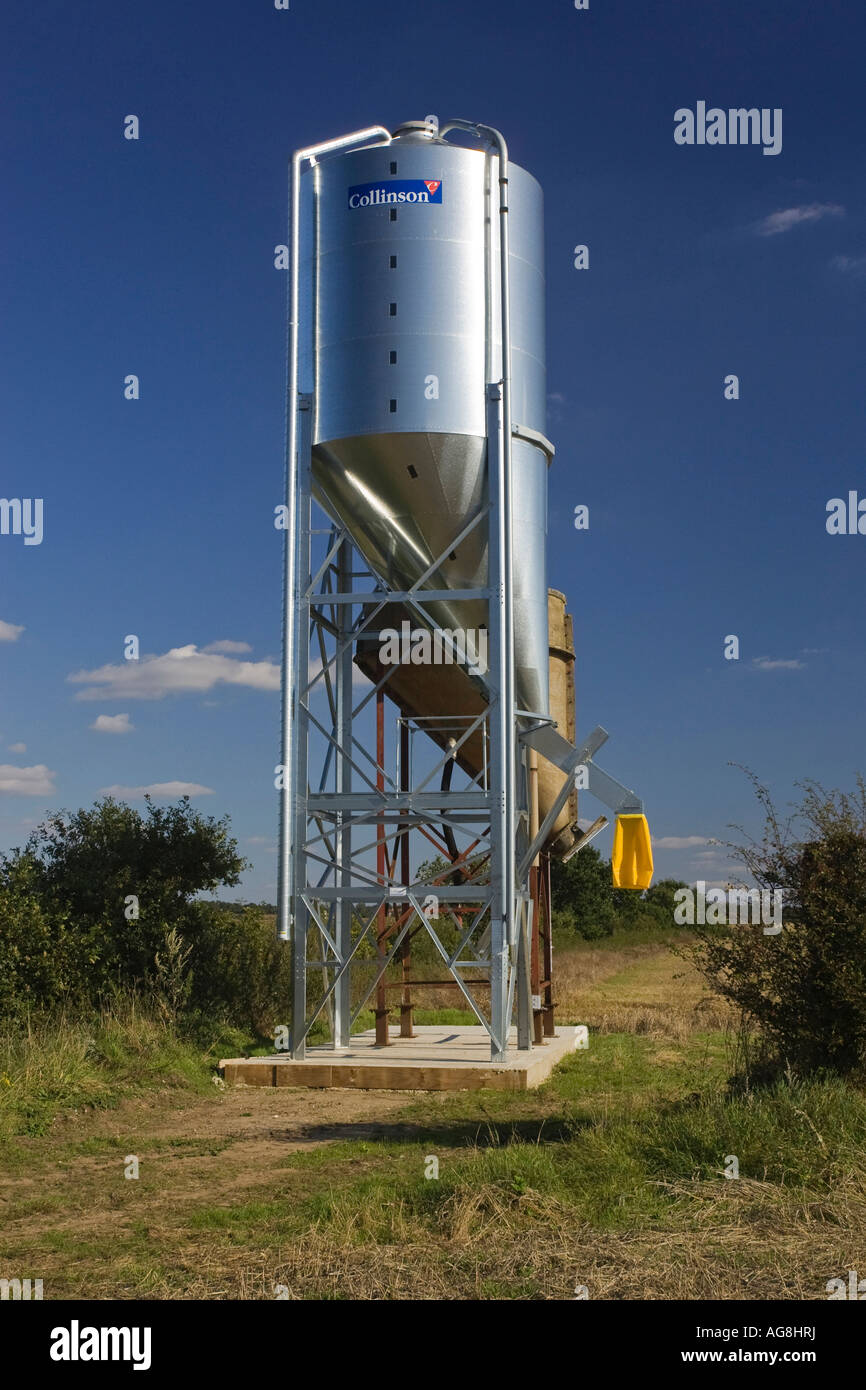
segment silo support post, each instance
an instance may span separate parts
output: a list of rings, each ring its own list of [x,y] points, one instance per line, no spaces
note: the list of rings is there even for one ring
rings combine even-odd
[[[284,909],[293,920],[292,932],[293,968],[292,1057],[305,1057],[305,1026],[307,998],[307,934],[309,915],[303,893],[306,877],[308,746],[309,728],[306,699],[309,659],[309,603],[303,597],[310,581],[311,529],[311,401],[308,395],[299,396],[295,438],[298,449],[295,468],[294,549],[291,586],[287,598],[293,612],[303,620],[299,634],[296,621],[293,641],[289,645],[291,664],[286,696],[293,737],[283,745],[288,751],[288,765],[283,767],[284,785],[288,783],[288,792],[284,791],[284,824],[288,829],[289,842],[285,847],[289,878],[281,880],[286,899]]]
[[[411,985],[411,937],[407,935],[401,949],[401,968],[402,982],[400,1018],[400,1036],[410,1038],[414,1036]],[[409,766],[410,756],[409,724],[403,717],[400,721],[400,791],[408,792],[410,788]],[[408,812],[404,812],[403,817],[406,822],[400,842],[401,885],[408,891],[411,881]]]
[[[336,788],[341,797],[352,793],[352,758],[343,755],[343,750],[351,750],[353,727],[352,710],[353,653],[350,639],[352,628],[352,610],[350,604],[337,605],[336,712],[336,731],[338,743],[336,770]],[[351,1010],[350,987],[350,972],[346,970],[340,975],[335,993],[333,1042],[334,1048],[348,1048],[350,1041]],[[337,811],[337,828],[336,843],[340,886],[349,887],[352,876],[352,839],[351,816],[345,809]],[[351,956],[352,902],[342,896],[336,903],[336,936],[341,966]],[[345,536],[339,548],[337,560],[337,586],[340,593],[350,592],[352,585],[352,544]]]
[[[488,680],[490,691],[490,760],[489,793],[491,812],[490,845],[490,1009],[491,1061],[502,1061],[506,1058],[509,1023],[509,943],[513,939],[514,887],[514,853],[509,797],[515,751],[513,704],[507,698],[507,626],[511,617],[510,596],[503,575],[503,556],[507,534],[502,506],[507,497],[504,486],[505,459],[503,445],[502,392],[498,382],[488,386],[487,432],[489,495],[489,614],[490,654]]]
[[[552,906],[551,861],[549,855],[543,855],[541,862],[541,878],[545,907],[544,913],[543,994],[543,1035],[551,1037],[555,1035],[554,1003],[552,988],[553,960],[552,933]]]
[[[380,968],[376,989],[375,1030],[376,1047],[389,1046],[388,1013],[385,974],[383,966],[386,956],[386,940],[388,933],[387,907],[384,898],[378,909],[376,933],[377,961]],[[376,787],[384,796],[385,784],[384,772],[385,752],[384,717],[384,691],[380,688],[376,694]],[[379,812],[376,827],[376,851],[377,879],[382,893],[387,896],[388,882],[384,811]]]
[[[517,972],[517,1044],[519,1050],[527,1050],[532,1048],[532,1009],[530,936],[532,912],[531,900],[522,900],[519,915],[519,933],[516,964]]]

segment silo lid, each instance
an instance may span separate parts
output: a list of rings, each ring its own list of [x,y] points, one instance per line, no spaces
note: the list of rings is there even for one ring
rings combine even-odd
[[[394,139],[417,138],[422,138],[429,141],[439,139],[439,130],[438,119],[434,116],[430,116],[423,120],[414,120],[401,123],[392,133]]]

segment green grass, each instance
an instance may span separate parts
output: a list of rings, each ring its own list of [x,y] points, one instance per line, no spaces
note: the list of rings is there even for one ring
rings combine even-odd
[[[540,1270],[532,1267],[563,1238],[632,1242],[634,1235],[661,1244],[643,1278],[677,1278],[677,1251],[684,1240],[694,1259],[722,1269],[722,1291],[741,1277],[771,1280],[781,1259],[793,1278],[819,1288],[807,1254],[812,1248],[821,1268],[813,1220],[819,1219],[822,1238],[840,1241],[840,1269],[853,1241],[863,1247],[862,1217],[866,1200],[866,1095],[833,1078],[785,1085],[734,1097],[724,1089],[724,1054],[720,1041],[696,1040],[671,1060],[668,1044],[613,1034],[598,1040],[593,1052],[567,1060],[537,1094],[467,1093],[412,1103],[374,1140],[343,1142],[286,1156],[281,1165],[286,1179],[243,1203],[207,1205],[188,1215],[188,1229],[206,1237],[211,1253],[255,1247],[271,1261],[283,1258],[318,1296],[328,1296],[334,1271],[389,1289],[388,1252],[423,1267],[430,1288],[443,1290],[454,1279],[453,1297],[549,1297],[555,1256]],[[298,1263],[315,1248],[326,1252],[331,1266],[307,1277]],[[740,1181],[724,1177],[726,1158],[733,1153],[739,1158]],[[424,1176],[430,1155],[440,1162],[437,1180]],[[514,1263],[526,1251],[535,1252],[526,1266]]]
[[[9,1024],[0,1034],[0,1140],[7,1140],[14,1135],[43,1135],[57,1114],[65,1110],[115,1107],[123,1097],[158,1087],[205,1094],[215,1072],[214,1055],[218,1058],[222,1040],[230,1047],[246,1046],[248,1039],[228,1029],[206,1051],[199,1041],[185,1040],[167,1023],[126,1000],[95,1018],[83,1019],[62,1013],[33,1019],[27,1027]]]
[[[218,1098],[210,1080],[216,1058],[251,1050],[255,1039],[217,1034],[207,1054],[156,1020],[134,1012],[92,1023],[0,1039],[0,1133],[24,1135],[7,1143],[3,1166],[30,1179],[4,1208],[9,1244],[50,1272],[52,1296],[129,1297],[273,1297],[274,1284],[285,1281],[296,1298],[571,1298],[575,1280],[588,1283],[592,1297],[823,1297],[827,1277],[866,1265],[866,1095],[855,1083],[822,1076],[749,1091],[728,1085],[736,1061],[726,1034],[691,1027],[670,1036],[590,1027],[589,1049],[568,1055],[545,1085],[532,1092],[490,1091],[408,1096],[399,1110],[369,1111],[380,1116],[374,1134],[303,1148],[272,1146],[251,1186],[243,1142],[261,1126],[209,1137],[136,1135],[134,1151],[149,1158],[138,1184],[119,1178],[127,1138],[61,1129],[40,1140],[59,1108],[115,1105],[122,1097],[160,1088],[171,1111],[203,1096]],[[643,963],[628,954],[586,989],[609,1009],[621,1003],[646,1008],[669,992],[673,1008],[685,1008],[679,966],[648,950]],[[472,1019],[460,1009],[416,1011],[416,1022],[457,1026]],[[266,1093],[251,1093],[243,1112],[273,1123]],[[636,943],[634,933],[584,945],[590,951]],[[729,1154],[739,1159],[739,1181],[723,1175]],[[438,1178],[424,1176],[431,1156],[438,1160]]]
[[[98,1297],[272,1297],[274,1284],[285,1281],[299,1298],[567,1298],[578,1271],[594,1297],[813,1296],[836,1270],[859,1267],[866,1202],[866,1096],[848,1083],[822,1078],[743,1094],[726,1088],[730,1062],[722,1034],[675,1041],[632,1034],[591,1033],[589,1050],[571,1054],[535,1092],[482,1091],[416,1097],[381,1120],[374,1137],[347,1139],[272,1156],[257,1185],[209,1197],[195,1168],[186,1188],[175,1166],[169,1197],[157,1162],[148,1163],[141,1184],[107,1184],[98,1159],[105,1156],[112,1172],[125,1143],[112,1136],[51,1145],[42,1156],[48,1169],[68,1172],[68,1197],[95,1220],[56,1227],[51,1219],[71,1214],[58,1195],[28,1189],[6,1215],[19,1222],[30,1216],[42,1231],[22,1247],[51,1273],[53,1297],[85,1287]],[[227,1152],[218,1173],[229,1172],[236,1135],[217,1140],[141,1136],[135,1151],[170,1158]],[[723,1171],[728,1154],[739,1156],[740,1182],[727,1181]],[[424,1176],[432,1155],[439,1161],[438,1178]],[[31,1161],[46,1146],[27,1139]],[[76,1160],[98,1160],[79,1173]]]
[[[553,936],[554,960],[558,952],[578,953],[596,950],[606,950],[617,951],[629,946],[659,946],[679,944],[687,934],[686,929],[669,926],[640,925],[632,928],[617,926],[610,935],[589,939],[582,938],[576,932],[567,930],[555,930]]]
[[[202,1095],[208,1091],[220,1056],[270,1054],[274,1045],[227,1027],[215,1026],[206,1047],[199,1038],[181,1037],[173,1026],[133,1001],[121,1000],[111,1010],[91,1019],[62,1014],[34,1017],[27,1026],[10,1023],[0,1031],[0,1142],[19,1135],[44,1135],[56,1115],[64,1111],[114,1108],[124,1097],[160,1087]],[[476,1022],[467,1010],[416,1010],[416,1023],[454,1026]],[[359,1032],[374,1026],[374,1014],[367,1010],[360,1015],[353,1030]],[[324,1021],[311,1032],[311,1041],[321,1041],[327,1032]]]
[[[301,1200],[297,1189],[262,1201],[198,1211],[193,1227],[230,1231],[240,1240],[279,1241],[313,1227],[362,1243],[387,1244],[397,1239],[396,1226],[416,1224],[431,1235],[442,1226],[444,1212],[480,1189],[492,1187],[515,1221],[535,1214],[525,1194],[560,1204],[576,1219],[610,1230],[674,1219],[679,1202],[676,1183],[713,1183],[726,1192],[725,1159],[731,1153],[738,1155],[741,1177],[795,1193],[828,1192],[862,1172],[866,1141],[866,1096],[842,1082],[831,1080],[778,1086],[766,1091],[731,1098],[723,1089],[724,1053],[721,1041],[698,1040],[672,1059],[666,1046],[632,1035],[599,1037],[589,1053],[568,1058],[538,1093],[455,1093],[434,1106],[422,1099],[399,1113],[400,1137],[340,1143],[287,1156],[281,1165],[314,1189]],[[425,1161],[431,1153],[440,1159],[439,1180],[424,1178]]]

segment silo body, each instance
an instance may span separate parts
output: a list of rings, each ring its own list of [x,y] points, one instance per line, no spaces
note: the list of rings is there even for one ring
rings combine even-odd
[[[487,584],[487,521],[451,549],[451,542],[488,501],[486,385],[501,378],[497,157],[411,131],[385,144],[330,157],[304,171],[301,182],[301,287],[299,389],[313,396],[313,483],[315,495],[329,513],[346,526],[362,554],[393,588],[409,588],[443,550],[447,556],[425,585],[438,590],[483,587]],[[547,457],[537,443],[513,437],[515,683],[518,706],[539,713],[548,710],[548,653],[546,559]],[[544,301],[542,193],[531,174],[509,163],[509,212],[512,357],[512,424],[545,433]],[[486,604],[482,601],[426,604],[431,622],[441,627],[471,629],[486,625]]]

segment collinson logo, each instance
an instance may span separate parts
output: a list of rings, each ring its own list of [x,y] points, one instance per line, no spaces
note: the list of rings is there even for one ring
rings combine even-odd
[[[353,210],[360,207],[389,205],[411,203],[442,203],[442,182],[438,180],[386,180],[348,187],[348,207]]]
[[[150,1369],[151,1364],[151,1346],[152,1332],[150,1327],[81,1327],[78,1320],[73,1319],[69,1327],[55,1327],[51,1333],[50,1358],[57,1361],[132,1361],[134,1371]]]
[[[763,144],[763,155],[778,155],[782,148],[782,109],[756,108],[739,108],[735,109],[707,108],[706,101],[696,102],[696,111],[682,107],[675,112],[674,141],[681,145],[751,145]]]

